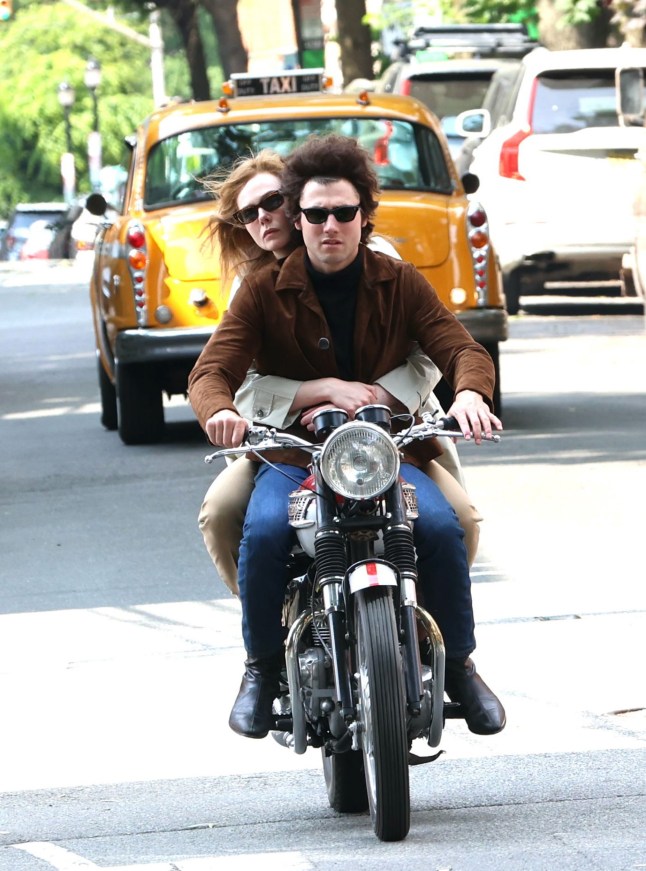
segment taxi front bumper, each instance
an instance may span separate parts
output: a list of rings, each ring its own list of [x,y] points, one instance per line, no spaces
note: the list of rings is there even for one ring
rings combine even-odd
[[[196,360],[208,340],[214,331],[214,327],[197,327],[191,328],[144,329],[131,329],[120,332],[117,336],[115,346],[115,360],[120,365],[164,363],[178,361]]]
[[[115,349],[115,361],[121,365],[140,364],[151,364],[178,361],[195,361],[214,331],[214,327],[198,327],[196,328],[136,329],[124,330],[117,335]],[[477,341],[482,344],[489,344],[507,340],[508,334],[508,323],[507,312],[501,308],[485,308],[469,310],[457,313],[457,318],[473,337]]]
[[[477,342],[484,344],[489,344],[504,341],[508,338],[508,318],[506,310],[502,308],[484,308],[480,309],[472,309],[455,313],[457,318]]]

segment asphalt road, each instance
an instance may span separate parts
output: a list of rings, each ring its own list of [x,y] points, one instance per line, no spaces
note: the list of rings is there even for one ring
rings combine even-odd
[[[500,446],[462,447],[470,491],[484,516],[480,554],[473,576],[478,638],[477,666],[505,701],[509,727],[495,738],[473,737],[461,723],[449,723],[440,761],[411,770],[412,828],[405,843],[383,845],[374,839],[367,816],[339,817],[327,806],[317,753],[297,757],[270,741],[248,742],[229,732],[225,722],[240,679],[239,607],[213,573],[196,527],[196,514],[212,468],[203,464],[206,446],[188,408],[174,402],[165,441],[155,447],[127,448],[99,426],[93,341],[84,273],[63,266],[38,274],[0,271],[0,699],[0,871],[119,869],[166,871],[234,871],[256,864],[264,869],[332,871],[352,865],[355,871],[420,867],[434,871],[564,869],[616,871],[646,867],[646,681],[643,674],[646,603],[643,494],[646,490],[646,337],[641,315],[535,308],[514,319],[502,356],[505,437]]]

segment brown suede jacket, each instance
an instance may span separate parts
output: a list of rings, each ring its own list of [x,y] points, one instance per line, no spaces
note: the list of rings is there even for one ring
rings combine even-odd
[[[254,360],[258,373],[300,380],[339,377],[329,328],[305,268],[304,248],[297,249],[281,264],[270,265],[244,279],[222,321],[204,348],[189,377],[189,398],[202,428],[213,414],[224,409],[235,410],[233,398]],[[362,247],[364,266],[357,297],[355,333],[355,380],[370,384],[403,363],[416,340],[457,392],[466,389],[477,391],[491,404],[495,374],[491,358],[439,299],[431,286],[412,265]],[[442,453],[436,442],[424,442],[408,446],[405,459],[418,465]],[[272,452],[271,460],[305,466],[309,460],[302,450]],[[312,442],[314,436],[296,422],[288,430]]]

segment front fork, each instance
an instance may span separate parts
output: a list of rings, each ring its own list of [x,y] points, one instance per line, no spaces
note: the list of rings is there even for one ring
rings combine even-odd
[[[422,673],[417,630],[417,597],[416,593],[417,579],[416,557],[412,530],[406,516],[406,508],[401,487],[396,486],[387,494],[386,505],[388,521],[384,529],[384,555],[386,560],[398,569],[400,577],[400,592],[401,600],[399,604],[400,626],[407,706],[412,717],[420,716],[423,693]]]
[[[430,746],[438,746],[443,726],[444,664],[444,647],[440,631],[432,617],[417,602],[416,592],[417,572],[412,530],[408,521],[401,487],[394,487],[386,499],[388,521],[384,528],[385,560],[397,568],[400,578],[400,601],[395,603],[399,616],[407,705],[411,718],[421,715],[424,691],[417,628],[418,619],[423,626],[430,640],[433,659],[433,681],[432,716],[429,740]],[[324,611],[314,616],[326,615],[330,636],[332,662],[341,716],[348,723],[354,719],[355,713],[348,659],[347,629],[351,616],[347,612],[348,602],[342,603],[341,593],[348,566],[344,536],[334,521],[335,515],[326,485],[318,481],[318,528],[315,539],[316,567],[316,584],[322,595]],[[306,611],[297,618],[288,634],[286,663],[292,700],[294,751],[303,754],[307,747],[307,725],[300,697],[300,675],[298,652],[301,636],[314,617]]]
[[[412,717],[421,715],[424,689],[423,685],[418,633],[418,624],[422,624],[431,646],[433,684],[432,688],[430,726],[428,737],[429,746],[439,746],[444,723],[444,699],[445,653],[443,638],[435,620],[417,601],[417,566],[412,529],[407,519],[402,487],[395,487],[387,496],[387,513],[391,520],[386,526],[384,532],[385,559],[398,568],[400,576],[401,602],[400,606],[402,651],[405,668],[405,684],[408,710]]]

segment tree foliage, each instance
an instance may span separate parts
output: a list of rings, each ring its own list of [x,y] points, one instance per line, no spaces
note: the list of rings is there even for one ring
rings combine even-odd
[[[365,22],[366,16],[366,5],[365,0],[336,0],[338,39],[341,51],[341,63],[344,83],[347,83],[356,78],[371,78],[373,73],[373,64],[371,48],[371,32],[369,24]]]
[[[0,25],[0,131],[0,216],[5,216],[17,201],[61,200],[60,156],[66,149],[65,117],[57,96],[58,85],[65,80],[75,89],[75,102],[70,113],[71,133],[79,193],[88,192],[90,188],[87,160],[87,139],[93,125],[93,98],[84,83],[85,68],[90,55],[101,63],[101,84],[98,92],[100,124],[104,165],[122,163],[125,151],[123,140],[153,110],[150,50],[63,3],[46,0],[15,0],[13,19]],[[168,15],[163,22],[165,49],[165,81],[167,94],[184,98],[194,97],[184,41]],[[148,35],[148,4],[131,0],[113,0],[119,19],[143,35]],[[216,42],[209,17],[204,10],[199,10],[206,23],[204,45],[210,60],[206,67],[212,87],[218,87],[222,79]],[[93,0],[92,8],[102,13],[109,4],[102,0]]]
[[[0,212],[5,212],[18,197],[32,199],[61,199],[60,156],[66,149],[65,117],[57,96],[58,85],[66,80],[75,90],[76,98],[70,114],[72,142],[81,188],[87,176],[87,136],[93,126],[92,97],[84,83],[84,70],[91,53],[101,62],[100,114],[105,164],[120,162],[122,139],[152,107],[150,97],[150,74],[146,49],[112,33],[108,34],[92,23],[81,21],[74,11],[61,5],[31,3],[20,9],[14,20],[0,31],[0,50],[3,60],[0,70],[0,112],[3,134],[0,140]]]

